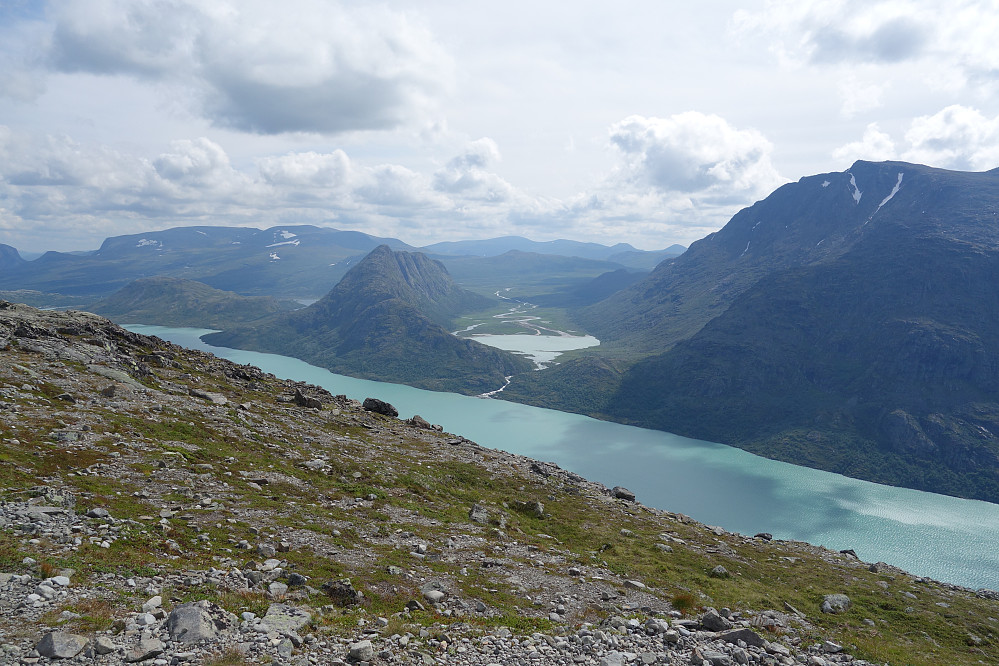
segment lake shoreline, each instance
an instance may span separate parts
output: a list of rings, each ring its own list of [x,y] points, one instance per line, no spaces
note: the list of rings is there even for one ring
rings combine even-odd
[[[987,503],[874,484],[759,457],[731,447],[510,402],[424,391],[410,387],[345,377],[288,357],[212,347],[197,339],[206,330],[129,326],[133,330],[211,352],[239,363],[250,363],[276,375],[320,385],[355,398],[378,397],[396,405],[404,417],[418,414],[482,445],[538,460],[551,460],[568,470],[607,486],[624,485],[634,490],[646,505],[690,516],[696,520],[740,534],[771,533],[777,539],[824,545],[832,550],[854,549],[862,560],[880,560],[922,576],[972,589],[999,587],[999,507]]]

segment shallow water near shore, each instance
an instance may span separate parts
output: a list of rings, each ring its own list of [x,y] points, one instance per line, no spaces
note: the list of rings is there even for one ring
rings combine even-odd
[[[863,561],[884,561],[920,575],[973,588],[999,588],[999,505],[880,485],[763,458],[724,445],[592,419],[588,417],[497,400],[426,391],[402,385],[344,377],[289,357],[216,347],[204,343],[198,338],[208,330],[131,325],[127,329],[147,335],[154,335],[189,348],[205,350],[238,363],[255,365],[279,377],[309,382],[358,400],[373,396],[395,404],[402,419],[417,414],[479,444],[556,463],[562,467],[609,486],[622,485],[634,491],[643,504],[689,515],[704,523],[747,534],[768,532],[778,539],[795,539],[834,549],[853,548]]]

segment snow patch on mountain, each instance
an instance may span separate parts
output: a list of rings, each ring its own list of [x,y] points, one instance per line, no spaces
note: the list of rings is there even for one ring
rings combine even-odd
[[[904,174],[903,172],[899,172],[897,176],[897,181],[894,187],[890,193],[881,202],[878,207],[875,211],[875,214],[887,203],[897,194],[900,189],[902,182]]]
[[[275,243],[265,246],[269,248],[289,245],[293,246],[297,246],[300,244],[300,240],[296,238],[297,239],[278,242]]]
[[[156,240],[148,239],[143,238],[138,241],[136,247],[151,247],[155,246],[159,249],[162,249],[162,242]]]
[[[853,189],[852,195],[855,201],[858,205],[862,197],[862,193],[859,189],[856,182],[854,174],[850,174],[850,183]]]

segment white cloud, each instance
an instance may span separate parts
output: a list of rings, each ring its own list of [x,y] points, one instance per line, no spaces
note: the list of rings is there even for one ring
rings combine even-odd
[[[767,193],[784,181],[777,172],[771,161],[772,144],[756,129],[739,130],[719,116],[690,111],[664,118],[629,117],[611,127],[610,141],[619,149],[624,160],[620,175],[627,183],[640,189],[645,187],[662,192],[686,193],[701,199],[719,202],[740,200]]]
[[[506,202],[515,196],[515,189],[502,178],[487,169],[500,161],[500,152],[495,142],[489,138],[483,138],[469,143],[463,152],[450,160],[443,168],[436,171],[433,178],[434,188],[439,191],[463,198],[483,202]]]
[[[952,104],[934,115],[916,118],[904,136],[911,147],[903,155],[904,159],[936,166],[964,170],[987,170],[999,166],[999,116],[990,119],[976,109]]]
[[[259,134],[294,132],[334,133],[370,129],[387,129],[421,121],[433,100],[449,86],[452,62],[428,31],[405,14],[382,7],[322,0],[286,0],[278,13],[267,0],[233,3],[218,0],[94,0],[86,3],[63,2],[53,5],[50,34],[35,47],[44,53],[38,65],[51,71],[129,76],[148,83],[163,84],[171,98],[179,97],[214,125]],[[7,95],[31,96],[22,86],[8,90]],[[28,65],[24,62],[15,70],[23,75]],[[15,81],[14,73],[3,76]]]
[[[904,134],[901,149],[888,133],[880,129],[877,123],[867,125],[862,139],[845,145],[833,151],[833,157],[843,163],[850,163],[859,159],[877,161],[896,159],[935,167],[962,170],[989,170],[999,166],[999,116],[990,118],[977,109],[960,105],[951,105],[934,114],[913,118]]]
[[[839,163],[851,164],[857,160],[878,161],[892,160],[897,157],[894,143],[889,134],[881,131],[877,123],[871,123],[866,128],[862,139],[842,146],[833,151],[833,156]]]
[[[840,84],[840,95],[842,99],[841,115],[846,118],[852,118],[862,113],[876,109],[882,106],[882,97],[886,84],[861,81],[856,75],[851,73],[844,77]]]
[[[258,160],[258,167],[262,176],[269,184],[279,186],[283,185],[303,187],[341,188],[347,185],[351,169],[350,159],[344,151],[338,149],[330,153],[321,154],[312,151],[301,153],[291,153],[278,157],[266,157]]]
[[[888,65],[904,62],[919,62],[934,70],[944,69],[952,73],[949,77],[936,73],[926,79],[934,85],[955,85],[954,77],[975,80],[999,81],[999,15],[994,0],[950,0],[944,3],[934,0],[768,0],[764,8],[758,11],[740,10],[734,16],[733,23],[736,33],[761,35],[772,41],[772,49],[783,64],[795,66],[807,63],[834,64]]]

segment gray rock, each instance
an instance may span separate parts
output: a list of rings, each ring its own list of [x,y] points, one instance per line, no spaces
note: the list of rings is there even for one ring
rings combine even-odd
[[[474,504],[469,513],[469,519],[473,522],[483,524],[487,524],[489,521],[489,513],[485,508],[478,504]]]
[[[406,420],[407,424],[418,428],[425,429],[433,429],[433,425],[428,422],[419,415],[415,415],[410,419]]]
[[[209,613],[202,607],[194,603],[188,603],[177,607],[170,613],[167,623],[168,630],[173,641],[183,643],[192,643],[215,638],[216,632],[214,623]]]
[[[375,398],[367,398],[363,401],[362,406],[365,411],[369,411],[388,416],[394,417],[398,417],[399,413],[397,409],[391,404]]]
[[[99,655],[104,655],[112,653],[116,649],[114,644],[108,636],[98,636],[94,641],[94,650]]]
[[[633,502],[637,499],[635,493],[624,487],[620,486],[616,486],[610,491],[613,497]]]
[[[442,602],[446,598],[446,594],[444,592],[437,590],[428,590],[423,593],[425,598],[432,603],[436,604]]]
[[[321,590],[329,597],[334,604],[343,607],[353,606],[359,603],[361,599],[360,595],[353,587],[349,580],[342,580],[340,581],[328,581],[321,586]]]
[[[351,661],[368,661],[372,659],[374,655],[374,650],[370,640],[363,640],[358,642],[350,644],[348,656]]]
[[[701,616],[700,621],[701,625],[707,630],[717,632],[732,629],[733,625],[730,621],[723,617],[715,609],[710,609]]]
[[[820,608],[821,612],[829,614],[837,614],[845,612],[851,607],[852,603],[849,597],[844,594],[831,594],[824,597]]]
[[[695,650],[693,655],[701,657],[701,662],[696,662],[699,664],[706,660],[713,666],[733,666],[733,661],[727,654],[714,650]]]
[[[731,575],[726,568],[722,565],[718,565],[710,571],[710,576],[717,578],[727,578]]]
[[[264,618],[264,622],[276,632],[284,634],[290,632],[297,632],[305,626],[311,621],[311,614],[305,610],[283,604],[271,604],[267,611]]]
[[[213,404],[222,406],[227,404],[228,400],[225,396],[219,393],[210,392],[195,388],[191,388],[188,395],[205,400]]]
[[[147,660],[155,657],[163,653],[164,649],[164,645],[158,638],[148,635],[144,635],[140,640],[137,646],[130,650],[124,660],[129,663],[135,663]]]
[[[738,644],[739,641],[743,641],[747,645],[762,648],[766,646],[766,640],[748,628],[738,628],[727,631],[723,631],[717,637],[727,643],[734,644]]]
[[[72,658],[82,651],[88,642],[88,638],[66,632],[55,631],[45,635],[35,647],[41,656],[58,659]]]
[[[276,598],[284,596],[288,591],[288,585],[284,583],[274,581],[276,582],[269,583],[268,590],[269,594],[273,597]]]
[[[308,582],[308,578],[301,574],[292,572],[288,576],[288,585],[291,587],[299,587],[304,585]]]
[[[107,509],[98,507],[90,510],[86,513],[86,516],[92,518],[106,518],[110,516],[110,514]]]

